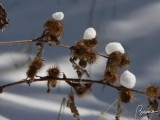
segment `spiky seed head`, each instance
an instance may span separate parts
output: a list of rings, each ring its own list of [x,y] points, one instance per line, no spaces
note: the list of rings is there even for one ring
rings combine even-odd
[[[94,48],[97,46],[98,42],[96,38],[94,38],[90,40],[83,39],[85,40],[82,40],[82,41],[86,47],[93,49]]]
[[[54,66],[55,67],[52,67],[47,70],[48,74],[48,76],[50,76],[54,78],[55,78],[59,77],[60,73],[60,69],[58,67]]]
[[[127,103],[132,102],[134,97],[132,92],[126,89],[125,89],[121,91],[120,92],[119,94],[121,102]]]
[[[34,78],[34,77],[41,68],[43,65],[43,60],[41,58],[37,57],[36,56],[30,65],[28,69],[27,73],[26,73],[28,78]]]
[[[44,34],[50,37],[53,36],[57,38],[60,38],[62,36],[63,32],[63,24],[59,21],[47,20],[44,25],[45,29],[46,32],[48,33]]]
[[[120,68],[130,65],[130,61],[128,55],[124,54],[123,53],[121,57]]]
[[[84,58],[86,59],[87,63],[92,64],[94,64],[96,62],[97,58],[96,52],[94,51],[89,51],[91,50],[87,51],[84,53]]]
[[[159,98],[160,96],[160,90],[157,86],[153,85],[149,85],[146,89],[145,92],[147,96],[152,97]]]
[[[85,84],[81,84],[75,88],[75,89],[77,96],[81,98],[82,97],[92,89],[92,84],[91,83],[87,83]]]
[[[119,81],[119,77],[117,73],[116,72],[112,70],[106,69],[104,75],[104,80],[105,80],[110,83],[113,84],[118,82]]]
[[[86,52],[88,48],[85,46],[84,45],[82,41],[79,41],[75,44],[77,45],[72,47],[74,52],[73,55],[75,57],[81,59],[83,59]]]
[[[122,53],[115,51],[117,52],[113,52],[109,55],[108,62],[110,63],[107,63],[111,65],[109,66],[115,66],[119,67],[122,59]]]

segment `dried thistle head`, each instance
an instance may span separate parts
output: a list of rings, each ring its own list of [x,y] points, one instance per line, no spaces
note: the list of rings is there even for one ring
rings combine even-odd
[[[27,74],[27,77],[33,79],[34,77],[41,68],[43,65],[43,60],[41,58],[37,57],[36,56],[30,65],[26,74]]]
[[[96,62],[97,58],[96,52],[94,51],[87,51],[84,53],[84,57],[86,60],[86,62],[90,64],[94,64]]]
[[[87,63],[92,64],[96,62],[97,58],[96,52],[91,50],[87,50],[87,48],[85,47],[76,47],[75,46],[73,55],[76,59],[77,58],[81,60],[82,59],[86,61]]]
[[[119,67],[121,63],[122,57],[122,53],[118,52],[112,52],[109,56],[108,60],[108,64],[111,66],[114,66]]]
[[[124,67],[128,65],[130,65],[130,61],[128,55],[127,54],[123,54],[121,57],[120,68]]]
[[[55,78],[58,78],[60,74],[60,69],[58,67],[54,66],[55,67],[52,67],[47,70],[48,76]]]
[[[98,42],[96,38],[92,38],[94,39],[91,39],[87,40],[89,39],[84,39],[83,42],[86,47],[91,48],[95,48],[97,46]]]
[[[76,46],[81,47],[86,47],[83,41],[84,40],[80,40],[76,42]]]
[[[45,29],[49,34],[49,35],[54,36],[58,38],[62,36],[63,32],[63,25],[60,21],[48,20],[47,20],[44,25]]]
[[[117,72],[114,71],[109,69],[106,69],[104,75],[104,80],[105,80],[110,83],[113,84],[119,82],[119,74],[118,76]]]
[[[73,86],[75,90],[78,97],[82,97],[88,92],[92,89],[92,84],[91,83],[87,83],[85,84],[75,84],[75,86]]]
[[[148,97],[152,97],[159,98],[160,96],[160,89],[157,87],[153,85],[149,85],[148,88],[147,86],[145,92]]]
[[[119,95],[121,102],[128,103],[133,101],[134,97],[133,93],[127,89],[126,88],[122,88],[119,94]]]
[[[97,57],[96,53],[94,49],[97,44],[97,42],[96,38],[91,38],[93,39],[85,39],[78,41],[77,42],[75,46],[71,47],[71,48],[73,51],[73,56],[79,59],[80,60],[82,59],[88,63],[91,64],[95,63],[97,59]]]
[[[54,66],[55,67],[52,67],[47,70],[48,76],[54,78],[58,78],[60,74],[60,69],[58,67]],[[57,80],[48,80],[47,86],[48,84],[48,88],[47,92],[49,93],[50,91],[50,87],[54,88],[55,87],[57,86]]]
[[[57,86],[57,80],[50,80],[52,81],[48,81],[49,86],[53,87],[53,88]]]
[[[84,46],[83,42],[79,41],[78,41],[75,46],[72,47],[73,52],[74,50],[73,56],[80,59],[83,59],[84,54],[87,50],[87,48],[88,47]]]

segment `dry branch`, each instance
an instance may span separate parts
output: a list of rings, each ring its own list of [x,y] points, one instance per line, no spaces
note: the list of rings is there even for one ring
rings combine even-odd
[[[53,78],[46,76],[47,77],[42,77],[39,79],[34,79],[33,82],[37,82],[48,81],[56,80],[63,81],[68,81],[75,82],[79,83],[79,81],[84,82],[96,84],[99,84],[108,86],[117,90],[120,91],[122,90],[122,86],[116,86],[111,84],[107,82],[105,82],[102,80],[97,80],[83,79],[68,78]],[[20,81],[8,84],[1,86],[0,85],[0,89],[2,89],[2,90],[6,88],[22,84],[28,83],[28,80],[22,80]],[[128,89],[130,91],[142,94],[145,94],[145,92],[143,91],[132,89],[125,88]]]

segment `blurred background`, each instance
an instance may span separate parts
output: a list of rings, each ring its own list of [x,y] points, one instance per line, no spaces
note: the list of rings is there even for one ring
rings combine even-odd
[[[61,43],[69,45],[73,45],[78,40],[82,39],[83,37],[84,30],[89,27],[94,27],[96,30],[99,43],[97,51],[102,54],[106,55],[104,48],[110,42],[120,42],[124,47],[131,60],[131,65],[128,69],[136,75],[137,81],[135,89],[143,90],[147,85],[152,84],[160,85],[159,79],[160,69],[160,55],[158,51],[160,50],[160,13],[159,15],[160,7],[160,0],[33,0],[28,0],[24,1],[20,0],[13,1],[3,0],[2,3],[8,15],[9,21],[9,26],[2,32],[0,32],[0,42],[5,41],[27,40],[39,37],[43,31],[43,25],[46,20],[50,19],[52,14],[55,12],[60,11],[64,12],[65,17],[63,21],[64,27],[64,34]],[[4,93],[0,95],[0,120],[52,120],[57,118],[62,99],[70,92],[70,87],[62,81],[56,89],[55,87],[49,95],[46,91],[47,89],[46,81],[40,83],[33,83],[30,87],[25,84],[5,89]],[[0,85],[2,85],[24,79],[26,76],[27,67],[36,54],[37,48],[34,43],[30,44],[23,44],[0,46]],[[102,93],[103,86],[99,85],[94,85],[92,91],[83,98],[80,99],[76,98],[76,103],[79,110],[80,114],[84,120],[114,120],[114,116],[116,112],[116,104],[114,105],[103,116],[100,112],[104,109],[110,107],[113,102],[117,99],[117,91],[111,88],[106,87]],[[43,58],[45,59],[45,65],[38,75],[46,75],[46,69],[55,65],[59,66],[62,71],[66,73],[67,77],[77,78],[76,73],[71,66],[69,59],[70,52],[65,49],[66,48],[52,47],[46,45]],[[122,116],[122,120],[130,120],[134,119],[135,111],[136,107],[140,104],[146,106],[146,100],[141,94],[135,94],[135,102],[124,105]],[[92,76],[91,79],[95,79],[99,80],[103,78],[104,68],[105,70],[106,59],[102,58],[98,58],[97,63],[87,68]],[[74,119],[68,108],[64,107],[64,111],[61,115],[61,120],[72,120]],[[153,120],[160,120],[156,116]]]

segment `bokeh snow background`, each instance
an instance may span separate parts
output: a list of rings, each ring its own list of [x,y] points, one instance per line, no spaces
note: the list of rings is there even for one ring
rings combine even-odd
[[[99,53],[106,54],[104,49],[106,44],[114,41],[121,42],[130,57],[132,65],[128,69],[135,74],[137,78],[136,89],[142,89],[150,83],[153,83],[159,85],[160,63],[160,56],[159,52],[160,48],[160,12],[160,0],[97,0],[92,21],[93,25],[92,25],[97,31],[97,36],[99,39],[99,45],[97,50]],[[82,38],[84,30],[88,27],[89,15],[92,3],[92,0],[31,0],[21,1],[23,0],[10,1],[4,0],[3,4],[8,14],[10,20],[10,24],[5,31],[0,33],[0,41],[9,41],[31,39],[39,37],[43,30],[43,24],[47,19],[51,17],[52,13],[59,11],[63,11],[65,16],[64,19],[64,35],[62,41],[65,44],[71,45]],[[47,89],[45,81],[42,83],[34,83],[30,87],[25,84],[5,89],[4,93],[0,95],[0,120],[52,120],[57,118],[62,99],[70,92],[70,88],[64,83],[60,83],[58,88],[52,90],[50,94],[45,93]],[[25,44],[21,45],[16,45],[0,46],[0,85],[1,85],[20,80],[26,77],[25,73],[28,65],[36,53],[36,49],[35,44]],[[101,92],[102,86],[98,85],[94,85],[93,89],[85,98],[79,99],[75,99],[80,113],[84,120],[98,120],[102,110],[106,107],[109,107],[117,98],[117,91],[111,88],[106,87],[103,93]],[[44,54],[44,58],[46,63],[45,65],[39,74],[44,75],[46,74],[45,70],[52,65],[58,65],[62,71],[66,73],[67,77],[77,77],[68,59],[69,57],[69,51],[63,48],[55,47],[49,47],[46,45]],[[140,104],[145,105],[145,98],[137,94],[137,98],[135,103],[125,105],[126,109],[124,109],[122,120],[131,120],[134,116],[136,107]],[[92,79],[102,79],[106,59],[100,58],[95,65],[91,66],[89,69],[92,75]],[[114,120],[114,115],[116,112],[116,104],[103,116],[103,120]],[[64,114],[62,120],[72,120],[73,118],[68,108],[65,108]]]

